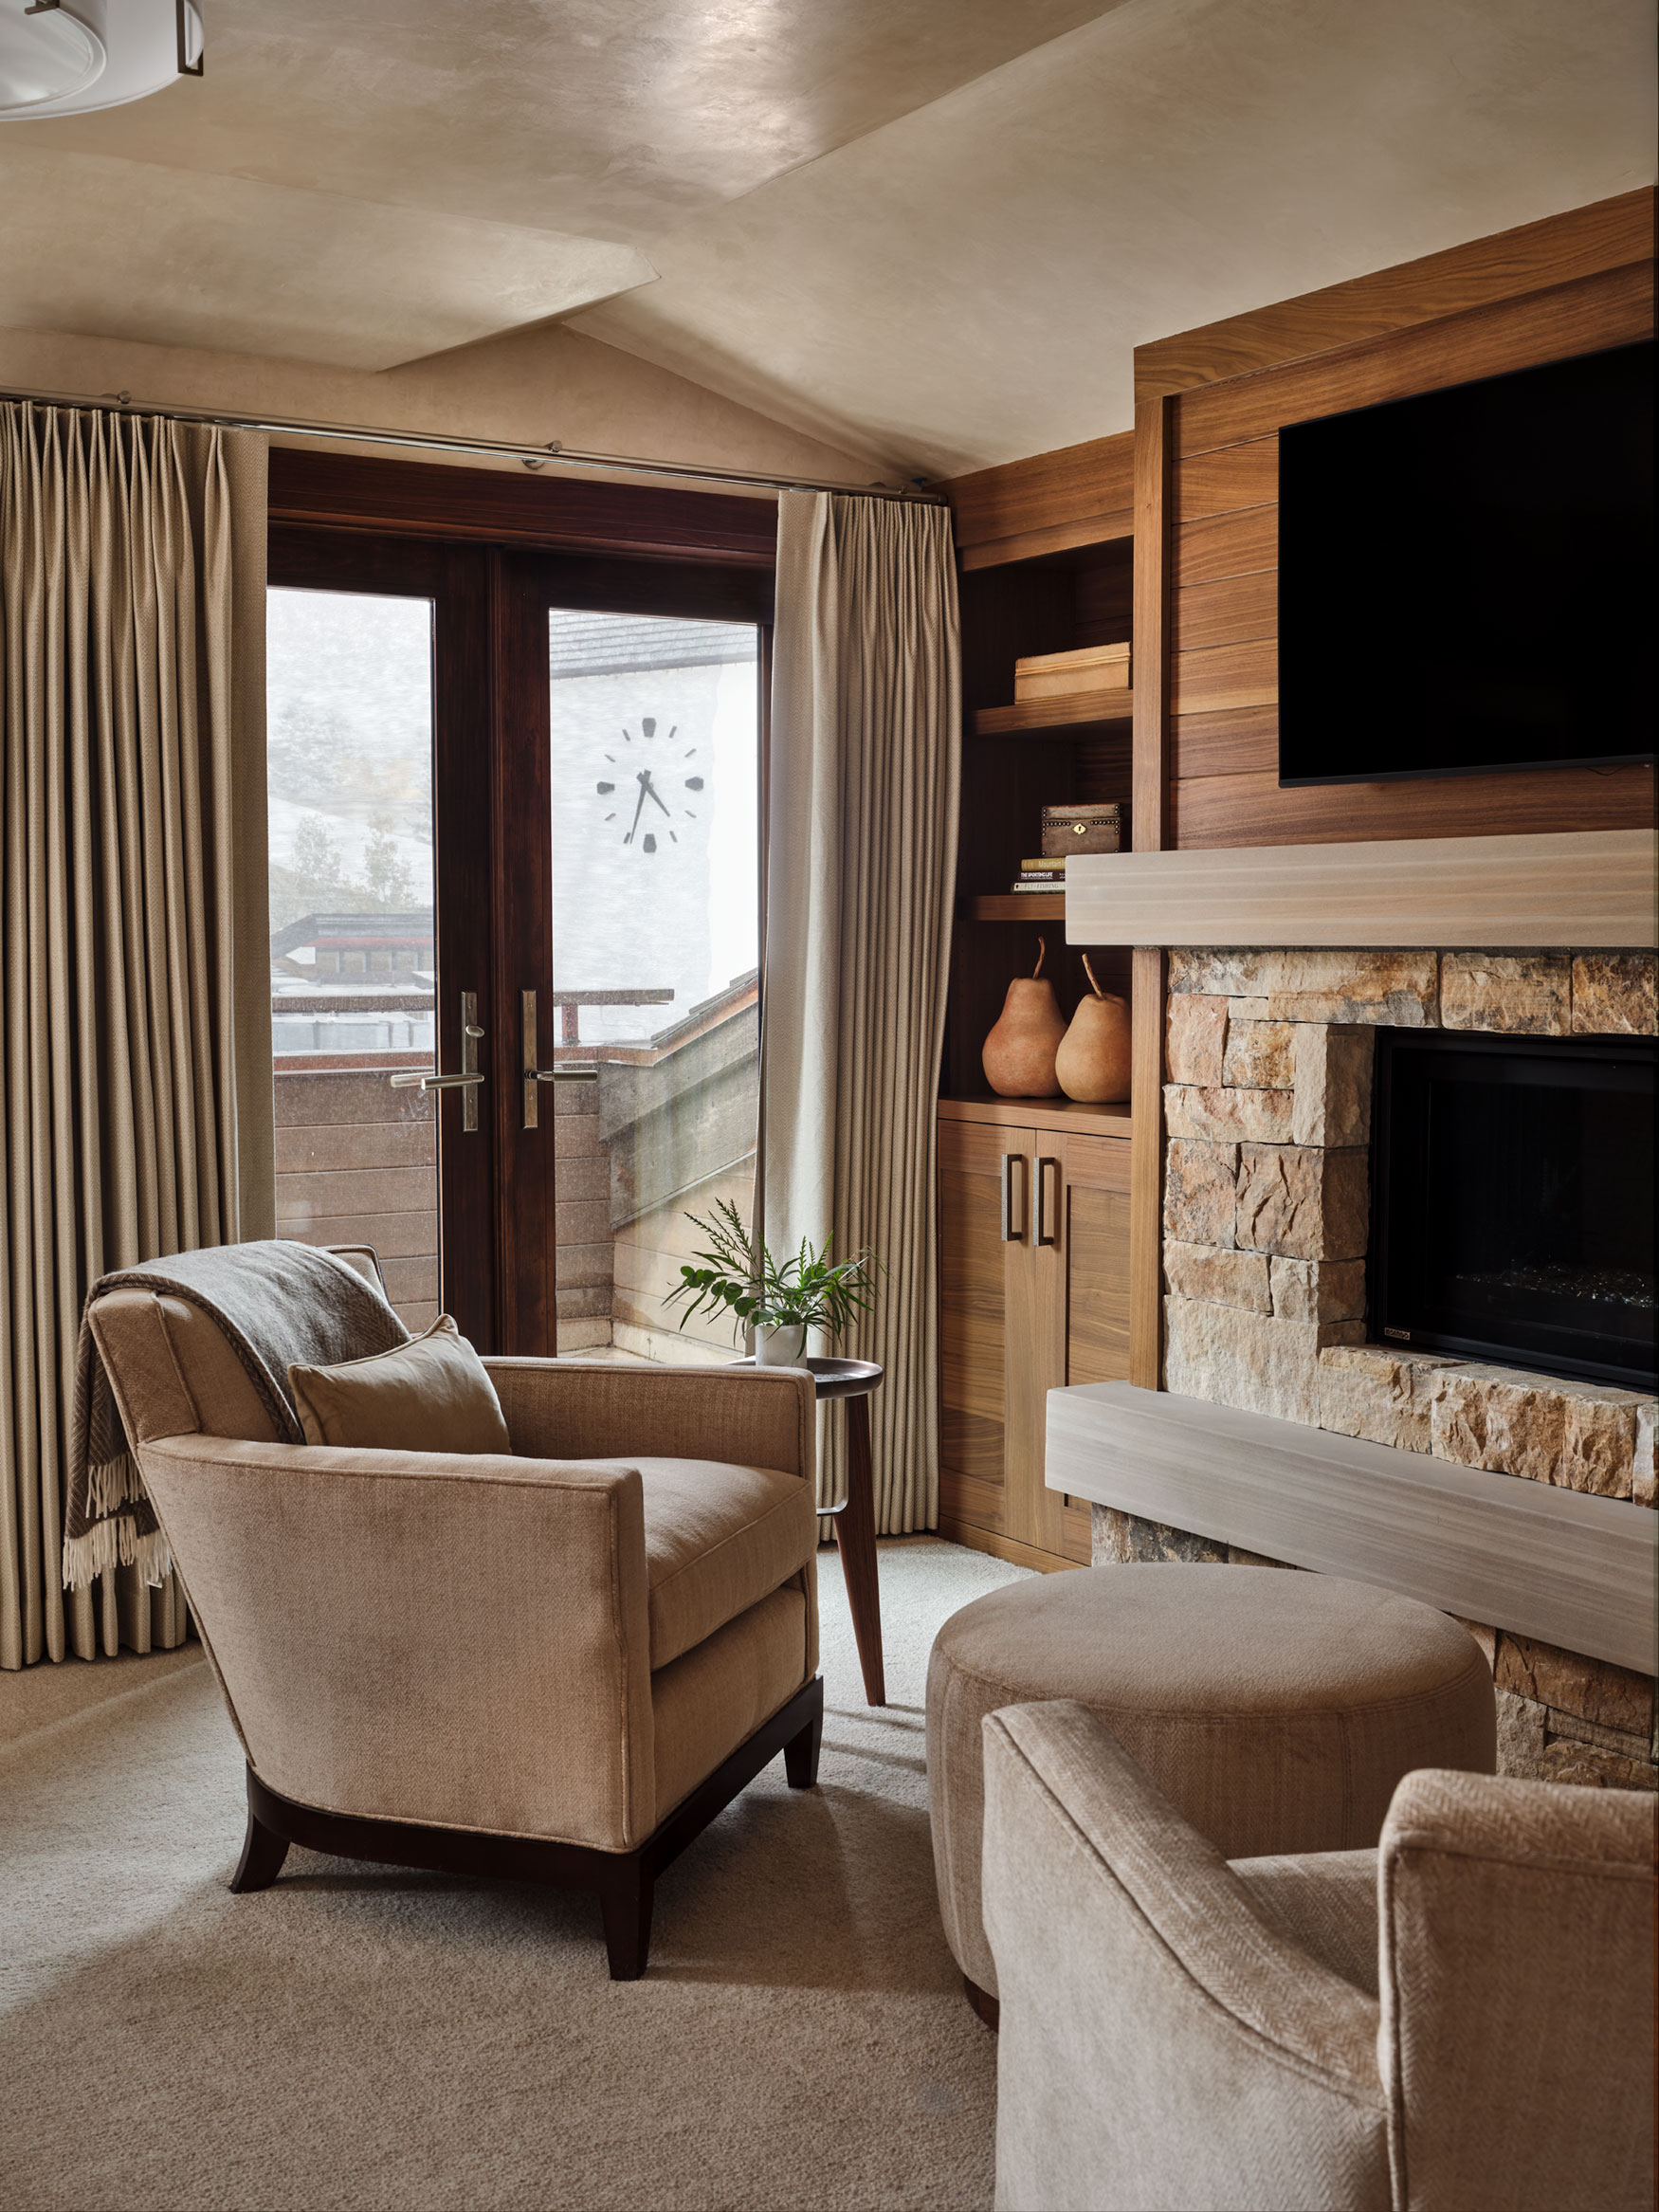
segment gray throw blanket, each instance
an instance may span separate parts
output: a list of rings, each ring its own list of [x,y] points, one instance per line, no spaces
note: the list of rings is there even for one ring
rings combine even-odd
[[[279,1435],[297,1445],[304,1440],[288,1382],[289,1364],[330,1364],[380,1352],[409,1341],[409,1334],[378,1289],[344,1261],[319,1249],[286,1240],[263,1240],[182,1253],[106,1274],[92,1286],[86,1305],[116,1289],[134,1288],[168,1293],[198,1307],[217,1324],[251,1381]],[[137,1564],[148,1583],[160,1584],[172,1565],[166,1542],[134,1460],[112,1389],[83,1309],[78,1344],[70,1438],[63,1573],[64,1588],[82,1588],[117,1564]]]

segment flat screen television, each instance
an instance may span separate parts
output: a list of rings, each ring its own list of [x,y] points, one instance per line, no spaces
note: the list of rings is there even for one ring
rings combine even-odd
[[[1634,344],[1285,428],[1280,434],[1279,571],[1280,784],[1358,782],[1560,765],[1620,763],[1654,759],[1653,344]]]

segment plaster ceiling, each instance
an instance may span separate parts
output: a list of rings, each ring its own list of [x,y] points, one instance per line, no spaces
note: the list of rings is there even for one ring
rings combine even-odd
[[[0,322],[382,368],[553,316],[652,279],[649,243],[679,222],[731,200],[1101,12],[1093,0],[212,0],[205,77],[100,115],[0,125],[7,219],[0,235]]]
[[[230,176],[211,180],[182,169],[42,147],[15,155],[11,137],[0,136],[0,201],[9,209],[0,247],[0,320],[12,327],[58,329],[171,345],[237,351],[382,370],[558,314],[652,279],[651,263],[633,246]]]
[[[579,329],[887,469],[948,473],[1125,428],[1135,343],[1631,188],[1653,175],[1650,0],[212,0],[207,77],[100,116],[0,125],[0,323],[377,368],[563,315]]]
[[[684,225],[653,247],[658,284],[575,319],[574,325],[899,470],[948,474],[1111,433],[1133,422],[1133,346],[1637,187],[1654,177],[1654,80],[1650,0],[1130,0],[1130,4],[732,204]]]

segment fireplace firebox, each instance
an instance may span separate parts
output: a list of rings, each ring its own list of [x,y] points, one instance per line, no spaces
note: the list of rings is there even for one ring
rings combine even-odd
[[[1377,1035],[1373,1145],[1372,1328],[1386,1340],[1633,1388],[1651,1389],[1655,1381],[1654,1040],[1639,1038],[1543,1039],[1383,1029]]]

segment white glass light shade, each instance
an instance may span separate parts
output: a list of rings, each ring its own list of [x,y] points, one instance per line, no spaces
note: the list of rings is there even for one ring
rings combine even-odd
[[[0,0],[0,115],[64,102],[88,91],[104,70],[106,57],[102,42],[87,25],[63,8],[29,16],[25,11],[29,0]]]
[[[60,7],[27,14],[30,0],[0,0],[0,121],[87,113],[144,98],[174,82],[180,66],[178,0],[64,0]],[[185,64],[193,69],[203,51],[203,22],[195,0],[183,0]],[[64,59],[69,51],[96,53],[96,63],[72,77]]]

